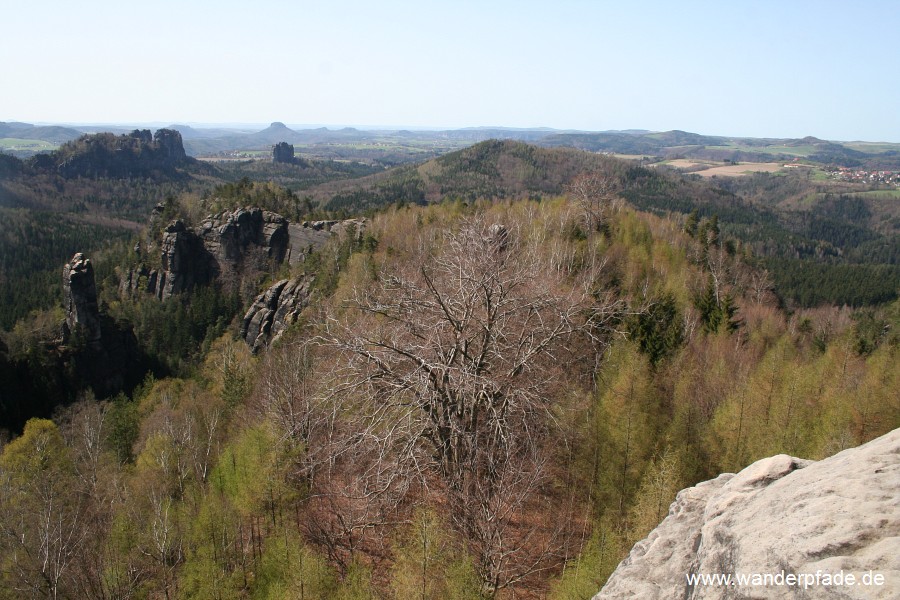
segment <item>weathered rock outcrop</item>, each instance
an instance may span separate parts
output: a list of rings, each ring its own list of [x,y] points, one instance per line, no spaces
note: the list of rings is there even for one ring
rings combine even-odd
[[[295,150],[293,145],[286,142],[279,142],[273,146],[273,163],[284,163],[291,164],[295,162]]]
[[[183,162],[187,157],[183,144],[181,133],[176,130],[170,129],[158,129],[154,135],[153,140],[156,145],[160,155],[163,160],[171,162]]]
[[[309,303],[312,277],[301,277],[295,279],[278,281],[265,292],[256,298],[244,317],[240,334],[254,354],[278,340],[287,328],[296,321],[302,311]]]
[[[857,448],[849,449],[822,461],[812,462],[780,455],[758,461],[737,474],[725,474],[679,493],[664,521],[646,539],[636,544],[594,600],[626,598],[691,600],[729,598],[829,598],[892,599],[900,597],[900,428]],[[689,583],[687,577],[719,574],[749,576],[770,574],[769,585]],[[855,585],[846,585],[848,575],[854,575]],[[843,585],[834,585],[840,573]],[[825,584],[826,575],[831,577],[830,585]]]
[[[157,273],[142,266],[125,273],[122,278],[121,292],[125,293],[143,288],[163,300],[216,279],[227,290],[239,290],[246,280],[255,279],[259,274],[284,261],[289,249],[288,222],[283,216],[256,208],[248,208],[208,216],[197,228],[190,228],[181,220],[172,221],[163,231],[160,247],[162,269]]]
[[[288,249],[285,258],[292,265],[303,262],[308,255],[321,247],[334,235],[346,235],[350,234],[357,237],[361,236],[366,226],[366,221],[362,219],[350,219],[341,221],[305,221],[301,223],[291,223],[288,227],[289,237]]]
[[[121,277],[119,292],[120,297],[126,298],[139,291],[144,293],[156,295],[158,275],[158,271],[149,269],[146,266],[142,265],[136,268],[126,271]]]
[[[63,267],[63,287],[66,335],[77,328],[81,330],[87,342],[95,345],[99,343],[102,337],[101,332],[99,309],[93,268],[89,259],[85,258],[82,253],[76,253],[68,264]]]
[[[176,220],[164,229],[161,245],[162,268],[158,277],[157,294],[162,301],[174,295],[190,289],[196,285],[209,282],[211,278],[211,262],[209,254],[205,249],[202,240],[180,220]]]
[[[76,253],[63,270],[63,284],[65,319],[62,325],[62,345],[54,352],[59,379],[61,387],[79,390],[86,386],[90,387],[98,397],[103,398],[131,388],[143,378],[146,370],[141,366],[146,362],[138,347],[137,341],[131,329],[122,327],[100,311],[92,263],[81,253]],[[85,343],[72,343],[76,337]]]
[[[215,267],[221,274],[241,264],[249,264],[262,267],[269,261],[279,264],[283,261],[288,245],[288,220],[275,213],[257,208],[242,208],[231,212],[225,212],[208,217],[197,227],[196,232],[201,237],[206,250],[214,257]]]
[[[353,236],[359,240],[366,226],[366,220],[318,221],[293,224],[279,214],[257,208],[243,208],[208,216],[198,227],[190,228],[181,220],[174,221],[163,229],[159,246],[162,267],[157,271],[142,264],[120,274],[120,297],[126,298],[136,293],[150,293],[162,300],[214,281],[225,291],[237,291],[242,298],[250,297],[249,289],[255,291],[261,276],[286,261],[292,265],[303,262],[310,253],[321,248],[332,236]],[[241,336],[255,353],[271,344],[294,322],[309,303],[312,276],[280,281],[254,299],[243,320]],[[164,207],[156,207],[151,218],[151,226],[158,226]],[[147,246],[151,252],[157,245],[151,241]]]
[[[201,164],[186,155],[180,132],[168,129],[160,129],[154,135],[148,130],[136,130],[128,134],[118,136],[110,133],[86,135],[65,144],[56,151],[40,159],[36,158],[27,163],[33,168],[39,170],[54,170],[65,178],[82,177],[139,177],[148,176],[177,178],[182,176],[178,168],[188,167],[204,169]]]
[[[209,216],[197,227],[191,229],[181,220],[173,221],[162,230],[159,246],[162,268],[158,271],[142,265],[122,273],[120,283],[120,296],[125,297],[139,291],[155,295],[162,300],[215,280],[226,290],[245,291],[247,286],[255,286],[261,274],[286,261],[292,265],[303,262],[310,253],[320,248],[334,235],[361,235],[366,225],[366,220],[318,221],[293,224],[279,214],[257,208],[242,208]],[[164,208],[158,206],[151,215],[151,228],[158,225]],[[157,245],[151,240],[147,250],[153,251]]]

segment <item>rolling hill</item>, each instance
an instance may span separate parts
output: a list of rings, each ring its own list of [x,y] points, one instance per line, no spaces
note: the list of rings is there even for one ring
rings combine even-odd
[[[638,209],[680,219],[695,210],[700,218],[718,217],[722,233],[763,260],[775,278],[784,299],[807,306],[830,303],[858,306],[891,301],[900,291],[900,221],[896,217],[895,202],[874,192],[867,196],[862,187],[811,182],[804,173],[760,174],[748,178],[715,180],[640,166],[635,162],[567,148],[546,148],[518,142],[491,140],[415,165],[405,165],[360,179],[335,181],[311,189],[308,193],[326,209],[349,215],[398,203],[425,204],[451,200],[546,198],[561,195],[576,176],[593,169],[615,180],[622,197]]]

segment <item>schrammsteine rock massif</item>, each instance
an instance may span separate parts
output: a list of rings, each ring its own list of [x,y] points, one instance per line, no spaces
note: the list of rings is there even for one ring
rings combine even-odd
[[[817,598],[900,599],[900,428],[860,447],[847,450],[821,461],[813,462],[780,455],[758,461],[737,474],[726,474],[679,492],[667,518],[645,539],[637,544],[593,600],[636,598],[690,600],[736,598]],[[780,575],[819,574],[818,585],[789,584],[756,586],[690,584],[687,576],[720,574]],[[824,585],[824,574],[839,575],[853,574],[856,585]],[[884,579],[881,585],[874,584],[879,574]],[[862,583],[866,574],[871,585]]]
[[[238,292],[243,297],[248,298],[247,289],[255,289],[261,276],[284,262],[294,265],[303,261],[312,252],[319,249],[333,236],[360,236],[366,225],[365,220],[325,221],[291,223],[279,214],[257,208],[241,208],[209,216],[196,227],[190,228],[181,220],[172,221],[162,231],[159,247],[162,268],[158,270],[141,265],[124,273],[120,283],[120,294],[125,298],[136,292],[151,294],[162,300],[190,291],[196,286],[216,282],[225,290]],[[279,281],[253,300],[242,321],[241,336],[255,353],[276,340],[310,302],[312,275]],[[151,217],[151,225],[163,215],[164,207],[158,206]],[[155,240],[150,248],[157,248]]]
[[[315,278],[311,275],[304,275],[291,279],[284,279],[277,282],[264,292],[255,298],[243,319],[240,334],[254,354],[276,342],[290,325],[294,323],[312,299],[312,285]],[[293,264],[301,260],[311,252],[319,248],[333,235],[344,236],[360,236],[366,225],[364,220],[347,220],[343,221],[321,221],[292,224],[288,227],[290,244],[285,259]]]

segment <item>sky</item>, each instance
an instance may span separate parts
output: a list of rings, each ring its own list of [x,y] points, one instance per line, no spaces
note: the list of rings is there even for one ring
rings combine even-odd
[[[643,0],[468,1],[220,0],[216,1],[0,0],[0,121],[124,124],[229,123],[438,128],[483,126],[542,127],[596,131],[620,129],[679,130],[716,135],[788,138],[811,135],[825,139],[900,142],[900,0],[665,1]]]

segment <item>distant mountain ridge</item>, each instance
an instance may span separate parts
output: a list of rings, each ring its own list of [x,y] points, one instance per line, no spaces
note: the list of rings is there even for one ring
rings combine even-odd
[[[276,121],[258,131],[220,127],[206,128],[175,124],[168,128],[181,132],[186,153],[192,156],[213,156],[236,152],[256,152],[268,150],[276,143],[285,142],[298,146],[298,150],[327,158],[353,159],[354,145],[369,146],[370,157],[377,162],[385,157],[386,147],[419,143],[416,151],[399,157],[392,154],[385,164],[422,161],[421,149],[427,149],[433,156],[491,139],[512,140],[548,147],[569,147],[587,151],[618,154],[763,162],[789,160],[799,157],[823,164],[848,167],[863,167],[900,170],[900,144],[875,144],[877,149],[867,145],[828,141],[812,136],[801,138],[753,138],[729,136],[712,136],[677,130],[661,132],[637,129],[597,131],[562,130],[544,127],[522,128],[487,126],[440,130],[369,130],[350,127],[336,128],[304,126],[294,129],[282,122]],[[77,128],[54,126],[36,127],[30,123],[0,123],[0,138],[29,139],[59,144],[77,139],[82,133],[108,131],[118,133],[128,133],[120,127],[85,126]],[[367,152],[356,148],[357,154]]]
[[[0,138],[6,138],[40,140],[60,144],[76,139],[82,135],[82,132],[71,128],[59,126],[35,126],[30,124],[17,122],[9,123],[0,122]]]

